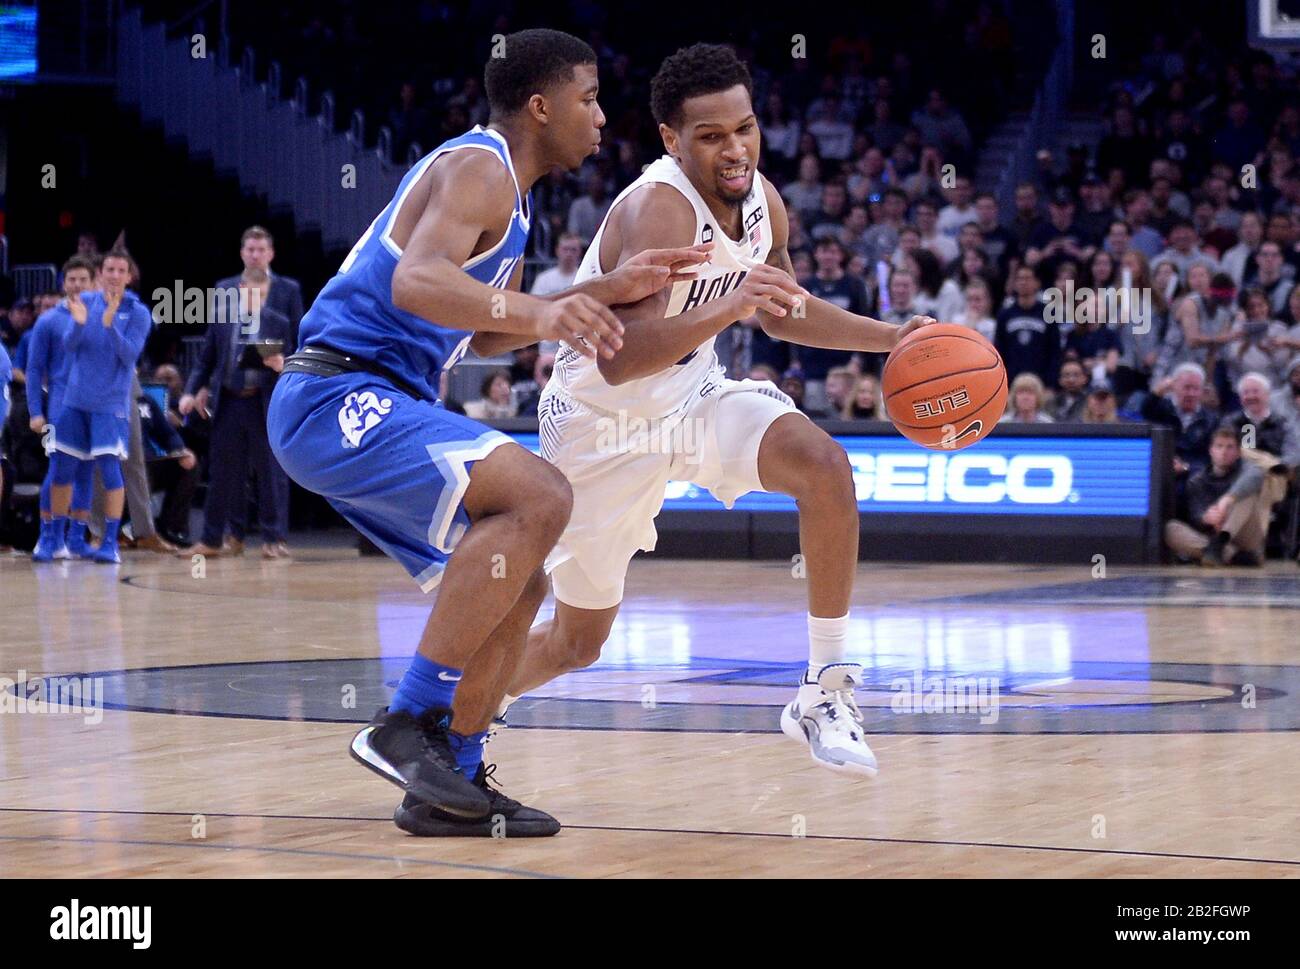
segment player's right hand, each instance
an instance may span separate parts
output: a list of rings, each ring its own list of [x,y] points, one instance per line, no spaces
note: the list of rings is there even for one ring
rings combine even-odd
[[[80,294],[76,294],[68,298],[68,308],[70,313],[77,325],[84,325],[88,317],[88,313],[85,305],[81,299]]]
[[[32,416],[29,422],[29,426],[32,432],[40,434],[46,425],[46,419],[41,416]]]
[[[738,287],[725,297],[730,301],[734,313],[727,314],[734,319],[744,319],[761,310],[777,317],[785,317],[791,309],[808,299],[808,293],[782,269],[764,263],[750,269]]]
[[[578,293],[546,303],[542,310],[537,325],[538,340],[562,340],[586,356],[594,359],[598,353],[609,360],[622,345],[623,325],[608,307],[587,295]]]

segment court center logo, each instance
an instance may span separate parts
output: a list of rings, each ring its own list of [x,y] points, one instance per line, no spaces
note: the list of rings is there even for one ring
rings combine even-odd
[[[379,398],[373,391],[349,393],[338,413],[338,421],[344,437],[343,447],[358,448],[364,435],[381,422],[383,418],[391,412],[393,403],[390,398]]]

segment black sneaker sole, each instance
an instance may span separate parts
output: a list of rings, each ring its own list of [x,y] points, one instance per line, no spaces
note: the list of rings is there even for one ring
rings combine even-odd
[[[349,751],[353,759],[386,780],[400,788],[408,794],[447,813],[471,820],[479,820],[488,816],[491,806],[490,800],[462,776],[450,771],[444,771],[445,781],[442,785],[432,785],[419,780],[407,781],[395,768],[368,745],[363,746],[375,757],[374,761],[368,759],[357,749],[368,726],[357,733],[349,747]]]
[[[536,809],[521,807],[511,816],[496,814],[477,820],[454,819],[439,817],[429,805],[424,803],[409,805],[404,801],[394,812],[393,821],[398,828],[414,836],[423,837],[537,838],[555,836],[563,827],[556,819]]]

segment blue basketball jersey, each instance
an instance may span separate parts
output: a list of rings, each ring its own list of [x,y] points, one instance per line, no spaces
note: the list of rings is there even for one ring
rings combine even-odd
[[[524,253],[532,210],[531,194],[521,199],[507,143],[500,133],[477,125],[470,132],[446,142],[418,162],[403,178],[393,199],[376,218],[345,259],[334,277],[327,283],[300,323],[300,345],[323,344],[378,363],[431,398],[437,397],[439,371],[462,358],[472,334],[420,318],[393,305],[392,276],[402,251],[390,237],[399,211],[414,185],[436,159],[452,151],[468,149],[489,151],[499,158],[516,180],[516,202],[510,223],[502,239],[493,248],[466,261],[461,268],[477,281],[504,290]],[[474,192],[478,187],[466,184],[463,191]]]

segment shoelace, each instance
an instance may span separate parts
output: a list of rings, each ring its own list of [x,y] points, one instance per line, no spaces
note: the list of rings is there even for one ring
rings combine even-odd
[[[423,750],[438,762],[454,769],[458,768],[454,758],[450,756],[447,739],[449,720],[445,714],[435,715],[429,711],[418,719]]]
[[[493,763],[485,766],[481,780],[481,786],[490,793],[495,803],[499,806],[515,806],[519,803],[504,794],[496,784],[494,777],[497,765]],[[492,784],[488,783],[490,779],[494,780]]]
[[[864,717],[854,697],[853,689],[834,691],[829,694],[835,703],[842,705],[847,709],[853,722],[860,726],[864,724]]]

